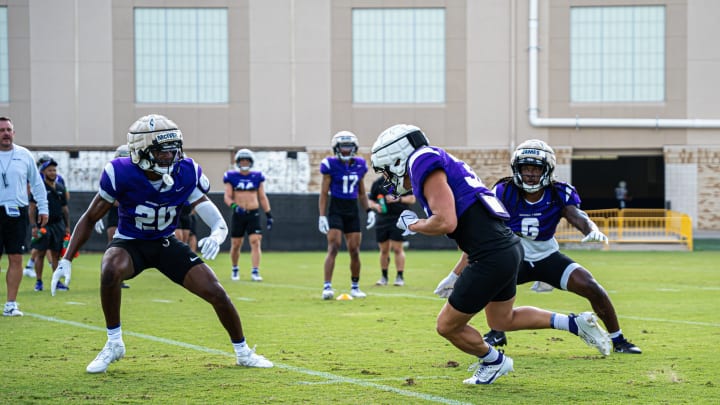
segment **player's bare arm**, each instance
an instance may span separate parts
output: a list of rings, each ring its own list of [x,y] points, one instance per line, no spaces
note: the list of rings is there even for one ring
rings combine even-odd
[[[321,216],[325,216],[326,214],[328,194],[330,188],[331,180],[332,180],[330,175],[323,175],[323,177],[321,185],[321,189],[319,197],[319,204],[318,202],[319,214]]]
[[[585,235],[591,232],[596,226],[586,213],[574,205],[567,205],[563,210],[563,216],[568,222]]]
[[[81,246],[85,244],[94,230],[95,223],[106,215],[108,211],[112,208],[113,204],[104,199],[97,193],[85,212],[78,221],[74,229],[73,234],[67,249],[64,259],[72,261]]]
[[[421,219],[417,222],[409,227],[410,230],[428,235],[443,235],[451,233],[457,228],[457,217],[455,211],[455,202],[453,194],[447,181],[447,174],[441,170],[436,170],[427,176],[423,185],[423,192],[430,208],[433,214],[428,219]]]

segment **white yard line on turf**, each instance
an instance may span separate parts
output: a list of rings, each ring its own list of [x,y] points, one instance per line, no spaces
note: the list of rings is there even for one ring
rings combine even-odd
[[[456,405],[469,405],[469,403],[459,401],[434,395],[415,392],[353,378],[344,377],[325,372],[308,369],[279,363],[275,363],[276,367],[288,370],[302,374],[324,378],[330,382],[345,383],[394,393],[402,396],[420,399],[425,401]],[[128,331],[124,330],[122,334],[152,341],[190,349],[206,353],[220,355],[235,358],[235,354],[220,350],[145,334]],[[85,324],[42,315],[25,312],[25,315],[47,321],[97,331],[106,332],[105,328]]]

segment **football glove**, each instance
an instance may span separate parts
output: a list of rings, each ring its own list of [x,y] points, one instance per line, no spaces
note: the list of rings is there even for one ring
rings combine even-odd
[[[584,237],[584,238],[580,241],[584,243],[587,242],[599,242],[607,244],[609,243],[608,238],[606,235],[601,232],[596,228],[593,228],[591,232]]]
[[[241,215],[245,215],[246,212],[245,209],[234,203],[231,206],[231,207],[236,214]]]
[[[320,216],[318,222],[318,228],[321,233],[326,234],[329,230],[329,224],[326,216]]]
[[[204,238],[199,241],[198,245],[201,249],[201,254],[205,260],[214,260],[219,252],[220,248],[220,242],[212,235]]]
[[[416,234],[417,233],[407,228],[411,225],[419,221],[419,217],[414,211],[410,210],[404,210],[400,215],[397,222],[396,221],[396,225],[399,229],[404,230],[402,235],[407,236]]]
[[[64,258],[59,261],[58,266],[53,273],[51,283],[51,295],[55,296],[56,292],[56,288],[59,281],[64,277],[66,286],[69,286],[71,278],[71,268],[72,266],[70,261]]]
[[[448,298],[453,291],[455,283],[459,276],[455,272],[451,271],[448,276],[441,280],[434,291],[434,293],[442,298]]]
[[[102,234],[105,228],[104,224],[102,219],[101,219],[97,221],[94,226],[94,230],[99,234]]]
[[[269,232],[272,229],[274,220],[273,219],[272,214],[271,216],[270,212],[266,212],[266,228]]]
[[[550,292],[555,288],[551,285],[540,281],[536,281],[531,288],[531,290],[540,293],[546,292]]]
[[[367,214],[366,229],[371,229],[375,225],[376,219],[376,215],[374,210],[370,209],[368,209]]]

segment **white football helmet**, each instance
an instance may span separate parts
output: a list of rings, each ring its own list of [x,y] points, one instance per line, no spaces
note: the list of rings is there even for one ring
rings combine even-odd
[[[404,188],[404,178],[407,172],[407,163],[410,156],[415,150],[423,146],[429,145],[429,141],[423,132],[416,126],[404,124],[398,124],[390,127],[381,133],[372,148],[371,155],[371,164],[376,172],[383,174],[386,180],[385,188],[394,195],[401,195],[411,191]]]
[[[130,157],[130,152],[129,148],[127,144],[122,144],[117,147],[117,148],[114,155],[114,158],[125,157]]]
[[[535,139],[531,139],[520,144],[512,154],[511,163],[513,174],[513,182],[525,191],[530,193],[534,193],[551,184],[556,163],[555,155],[553,150],[548,144],[543,141]],[[529,165],[541,167],[543,170],[538,184],[532,185],[524,183],[520,171],[521,165]]]
[[[235,161],[236,167],[242,171],[249,171],[253,167],[254,163],[254,154],[251,150],[247,149],[241,149],[237,151],[235,157]],[[240,166],[240,159],[246,159],[250,161],[250,166]]]
[[[130,126],[127,136],[130,155],[133,163],[143,170],[151,171],[163,175],[163,180],[169,187],[174,183],[172,175],[175,164],[185,156],[182,150],[183,138],[181,132],[173,121],[161,115],[152,114],[140,118]],[[157,152],[171,152],[171,159],[161,161],[156,158]]]
[[[355,134],[349,131],[340,131],[333,136],[331,144],[333,151],[337,157],[343,161],[348,161],[354,157],[358,150],[358,139]]]

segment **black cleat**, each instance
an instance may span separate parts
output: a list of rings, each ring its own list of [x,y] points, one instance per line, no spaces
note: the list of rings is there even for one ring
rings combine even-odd
[[[617,342],[613,342],[614,352],[619,353],[638,354],[642,353],[641,349],[635,345],[624,338],[623,338]]]
[[[505,346],[507,343],[507,338],[505,332],[500,331],[490,330],[484,337],[485,342],[492,346],[496,347],[501,346]]]

